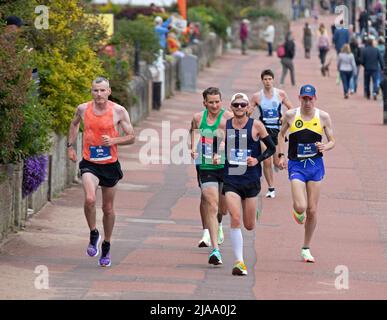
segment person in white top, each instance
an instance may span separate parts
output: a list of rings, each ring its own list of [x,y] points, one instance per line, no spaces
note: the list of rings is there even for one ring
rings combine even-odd
[[[263,89],[255,93],[250,100],[249,116],[253,118],[262,121],[267,131],[271,137],[276,146],[278,142],[278,134],[281,127],[283,111],[281,106],[285,106],[286,110],[290,109],[293,107],[285,91],[280,89],[274,88],[274,74],[272,70],[268,69],[262,71],[261,78],[263,85]],[[275,192],[272,166],[274,165],[271,157],[263,161],[263,172],[268,185],[268,191],[265,198],[275,198]],[[265,146],[261,144],[262,150],[265,150]]]
[[[344,98],[348,100],[348,93],[350,85],[350,81],[353,75],[357,73],[357,68],[354,56],[351,52],[350,45],[346,44],[342,47],[341,51],[338,56],[337,67],[338,70],[343,84]]]
[[[269,24],[263,34],[263,36],[268,46],[268,56],[272,56],[273,49],[273,45],[275,34],[275,28],[271,21],[270,20]]]

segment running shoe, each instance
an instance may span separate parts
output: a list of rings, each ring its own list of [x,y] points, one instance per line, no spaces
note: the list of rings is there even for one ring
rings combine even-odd
[[[224,241],[224,235],[223,231],[222,224],[219,224],[218,231],[218,245],[221,245]]]
[[[111,266],[110,251],[110,245],[111,244],[107,245],[104,243],[106,242],[102,243],[101,248],[102,253],[100,259],[99,257],[98,265],[102,267],[109,267]]]
[[[293,208],[292,213],[292,215],[295,221],[299,224],[304,224],[305,216],[305,212],[304,212],[300,214],[298,214]]]
[[[275,190],[271,191],[269,189],[265,196],[267,198],[275,198],[276,194],[275,195]]]
[[[95,234],[90,233],[90,240],[89,244],[87,248],[87,255],[91,256],[89,257],[94,257],[98,255],[99,254],[99,250],[98,248],[101,237],[99,233]]]
[[[304,261],[305,262],[314,263],[315,261],[314,257],[311,255],[310,250],[309,248],[303,248],[301,251],[301,256]]]
[[[209,264],[218,265],[222,264],[222,261],[220,251],[217,249],[213,249],[213,250],[209,256]]]
[[[209,247],[211,246],[211,242],[209,234],[203,234],[203,236],[201,240],[199,241],[198,246],[198,247],[202,248],[200,247]]]
[[[247,269],[244,263],[240,261],[236,261],[236,262],[232,270],[232,275],[241,275],[239,276],[247,275]]]

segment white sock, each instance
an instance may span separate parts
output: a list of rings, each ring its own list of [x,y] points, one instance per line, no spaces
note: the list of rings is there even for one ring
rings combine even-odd
[[[209,230],[207,229],[203,229],[203,237],[208,237],[209,238],[210,237]]]
[[[218,225],[219,229],[220,228],[222,227],[222,223],[221,221]]]
[[[243,238],[241,230],[241,228],[230,228],[230,235],[232,246],[236,260],[243,262],[244,262],[243,255]]]

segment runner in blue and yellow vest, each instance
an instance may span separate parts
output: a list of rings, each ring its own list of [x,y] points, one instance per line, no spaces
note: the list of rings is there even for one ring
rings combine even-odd
[[[317,222],[316,218],[317,212],[317,208],[321,187],[321,183],[325,173],[323,158],[323,153],[332,149],[335,145],[335,140],[333,134],[331,119],[328,113],[315,107],[316,95],[316,90],[313,86],[308,84],[301,87],[300,92],[299,99],[301,103],[301,107],[286,112],[279,136],[278,150],[278,156],[275,160],[277,165],[280,169],[286,168],[286,160],[283,152],[285,143],[285,136],[289,130],[288,169],[288,174],[291,184],[293,203],[293,208],[292,213],[293,217],[298,224],[305,224],[304,244],[301,251],[301,257],[306,262],[316,262],[310,251],[310,245]],[[327,138],[327,143],[323,142],[323,136],[324,132]]]

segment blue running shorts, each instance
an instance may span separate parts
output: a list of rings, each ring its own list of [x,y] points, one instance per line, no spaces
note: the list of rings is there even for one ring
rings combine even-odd
[[[302,181],[306,183],[306,182],[311,181],[321,181],[324,177],[325,172],[324,163],[322,157],[312,159],[310,158],[303,160],[299,161],[289,160],[288,163],[288,174],[289,180],[297,179]]]

